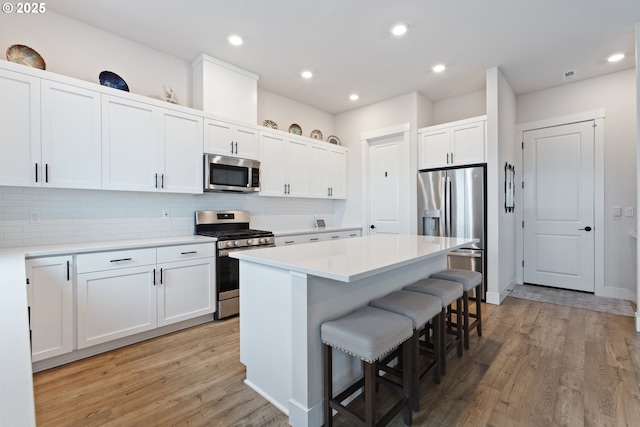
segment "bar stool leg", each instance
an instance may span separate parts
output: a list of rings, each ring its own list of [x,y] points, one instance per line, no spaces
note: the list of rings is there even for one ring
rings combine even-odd
[[[460,312],[459,308],[462,306],[462,302],[463,298],[462,297],[457,300],[456,305],[457,309],[456,318],[456,337],[458,340],[457,347],[457,351],[458,357],[462,357],[463,353],[463,329],[462,316],[460,316]],[[467,314],[467,312],[464,313]]]
[[[375,382],[376,384],[375,374],[376,364],[370,363],[364,363],[365,393],[365,426],[370,427],[375,426]]]
[[[330,401],[333,397],[332,382],[332,348],[324,343],[323,346],[323,361],[324,367],[323,371],[324,387],[325,392],[324,393],[323,409],[324,417],[324,426],[332,427],[333,423],[332,412],[330,405]]]
[[[468,351],[470,347],[469,343],[470,337],[469,328],[468,326],[470,321],[469,317],[469,298],[468,291],[463,292],[464,319],[464,348]],[[458,313],[459,316],[459,310]]]
[[[414,331],[414,333],[410,340],[411,362],[411,370],[410,374],[411,378],[411,395],[412,407],[415,412],[419,412],[419,388],[418,367],[419,341],[420,335],[419,331]],[[406,381],[406,378],[403,380]]]
[[[412,346],[409,342],[402,343],[403,360],[408,361],[411,366],[403,370],[403,394],[406,402],[410,402],[412,398],[416,399],[416,405],[419,405],[419,397],[418,388],[412,388],[412,378],[417,378],[417,370],[415,375],[413,375],[414,363],[418,360],[412,360],[416,353],[413,351]],[[406,404],[404,411],[404,421],[405,425],[410,426],[412,423],[412,409],[410,404]],[[414,337],[419,337],[418,331],[414,331]]]
[[[482,282],[476,289],[475,295],[475,299],[477,318],[477,330],[478,336],[482,336],[482,327],[481,304],[481,295],[483,295],[484,286]]]

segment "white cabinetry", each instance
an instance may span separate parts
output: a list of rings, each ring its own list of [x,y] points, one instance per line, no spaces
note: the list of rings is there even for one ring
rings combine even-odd
[[[28,280],[27,291],[30,310],[30,326],[32,334],[32,361],[34,362],[68,353],[73,350],[73,315],[73,280],[71,270],[72,256],[61,256],[26,259],[26,271]]]
[[[473,118],[435,126],[419,129],[418,134],[418,169],[425,169],[481,163],[485,163],[485,131],[486,115]]]
[[[202,193],[202,126],[203,118],[158,108],[152,105],[113,96],[103,95],[102,108],[102,185],[103,189],[138,191],[163,191],[183,193]]]
[[[335,231],[326,231],[310,233],[303,233],[285,236],[276,237],[275,242],[276,246],[285,246],[306,243],[312,243],[321,241],[334,240],[357,237],[361,236],[361,230],[337,230]]]
[[[261,195],[278,196],[306,197],[308,193],[308,145],[304,140],[267,133],[260,133],[261,182]]]
[[[48,80],[41,80],[41,157],[38,181],[47,187],[66,188],[101,189],[101,98],[100,93]]]
[[[214,267],[214,244],[200,244],[196,245],[186,245],[157,248],[157,267],[160,272],[160,278],[157,288],[158,326],[163,326],[214,312],[216,305]]]
[[[6,70],[0,70],[0,93],[8,102],[0,102],[0,150],[3,154],[0,158],[0,185],[21,186],[45,186],[61,188],[100,188],[100,94],[84,89]]]
[[[155,283],[154,279],[156,257],[155,249],[151,248],[77,255],[77,348],[81,349],[149,330],[157,326]]]
[[[215,249],[214,243],[198,244],[127,250],[78,255],[77,306],[77,340],[79,349],[85,348],[210,313],[215,311],[214,253]]]
[[[217,120],[207,119],[205,122],[205,135],[204,152],[234,157],[254,159],[258,159],[259,150],[258,141],[258,132],[257,128],[237,125]]]
[[[346,149],[328,144],[315,142],[299,137],[293,137],[278,133],[260,132],[261,187],[260,196],[283,196],[321,198],[346,198]]]
[[[26,75],[0,69],[0,92],[5,102],[0,102],[0,153],[0,185],[17,186],[32,186],[39,185],[36,181],[36,166],[40,161],[40,79]]]

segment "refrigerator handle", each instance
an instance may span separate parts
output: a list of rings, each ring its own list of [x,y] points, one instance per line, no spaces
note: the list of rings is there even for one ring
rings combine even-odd
[[[447,226],[448,228],[447,221],[447,199],[446,180],[446,176],[442,181],[441,197],[442,203],[442,211],[440,217],[440,227],[439,236],[448,236]]]
[[[446,199],[446,208],[447,236],[452,238],[452,204],[451,179],[448,175],[446,181],[447,185],[446,190],[447,190]]]

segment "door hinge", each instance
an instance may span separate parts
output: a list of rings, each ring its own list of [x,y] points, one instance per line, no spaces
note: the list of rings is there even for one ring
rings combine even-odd
[[[594,128],[598,126],[597,125],[595,122],[592,124],[592,128],[593,126]]]
[[[524,181],[522,181],[521,186],[522,189],[526,188],[525,187]]]
[[[26,278],[26,284],[29,285],[30,284],[29,279],[30,278]]]
[[[522,140],[521,147],[522,151],[524,148],[524,143]]]
[[[523,259],[522,262],[522,267],[524,267],[525,263]]]
[[[522,222],[522,227],[523,229],[525,225],[524,224],[524,219]]]

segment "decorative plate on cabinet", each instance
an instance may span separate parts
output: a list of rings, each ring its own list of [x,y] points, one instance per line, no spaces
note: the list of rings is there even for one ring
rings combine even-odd
[[[277,130],[278,128],[278,127],[277,123],[271,120],[264,120],[263,125],[264,126],[273,129]]]
[[[323,140],[323,135],[321,131],[316,129],[311,132],[310,135],[311,138],[317,140]]]
[[[340,141],[338,137],[333,135],[331,135],[327,138],[327,142],[332,143],[330,144],[340,145]]]
[[[288,128],[289,133],[291,133],[297,135],[302,135],[302,131],[301,127],[297,124],[293,123],[295,124],[290,125],[289,130]]]
[[[99,75],[99,80],[101,85],[125,91],[129,91],[128,85],[121,77],[114,73],[110,71],[102,71]]]
[[[8,61],[44,70],[46,69],[46,63],[40,54],[33,49],[27,46],[19,44],[15,44],[6,49],[6,57]]]

